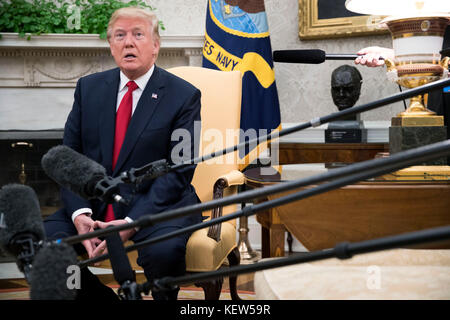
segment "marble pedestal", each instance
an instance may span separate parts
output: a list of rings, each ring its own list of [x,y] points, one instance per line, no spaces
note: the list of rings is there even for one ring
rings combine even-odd
[[[390,153],[392,154],[406,150],[411,149],[445,140],[447,139],[446,126],[429,126],[411,127],[391,126],[389,129],[389,141]],[[416,165],[447,165],[447,160],[445,157],[431,160]]]

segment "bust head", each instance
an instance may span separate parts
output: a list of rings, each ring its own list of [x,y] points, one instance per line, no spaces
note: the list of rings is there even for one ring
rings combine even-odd
[[[331,92],[334,104],[337,106],[340,111],[354,106],[358,99],[359,99],[362,82],[362,77],[359,71],[355,67],[347,65],[342,65],[337,68],[332,72],[331,79]]]

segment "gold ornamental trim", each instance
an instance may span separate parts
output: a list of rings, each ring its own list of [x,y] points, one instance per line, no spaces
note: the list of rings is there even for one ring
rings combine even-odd
[[[423,36],[437,36],[442,37],[443,35],[442,33],[438,32],[414,32],[410,33],[397,33],[392,35],[392,39],[408,38],[412,37]]]
[[[432,75],[442,75],[444,69],[441,65],[437,64],[436,65],[427,63],[428,64],[421,64],[417,63],[419,64],[407,64],[397,65],[396,68],[399,76],[409,76],[411,77],[419,75],[421,76]]]
[[[415,181],[419,180],[430,181],[450,181],[450,166],[414,166],[406,168],[381,176],[381,179],[388,180]]]
[[[403,117],[393,117],[391,120],[391,125],[394,126],[410,127],[435,126],[443,126],[444,124],[444,120],[442,116],[427,116],[419,117],[413,116],[405,117],[407,116]]]
[[[312,40],[338,38],[342,38],[358,36],[363,36],[383,34],[388,34],[388,29],[379,29],[379,23],[387,16],[369,15],[346,17],[339,17],[328,19],[319,19],[318,0],[299,0],[298,22],[299,28],[299,38],[302,40]],[[324,0],[322,5],[326,6],[326,2]]]
[[[392,34],[395,36],[402,34],[416,33],[420,34],[429,33],[439,33],[442,37],[444,33],[449,21],[447,18],[441,17],[415,17],[410,18],[388,21],[386,23]]]

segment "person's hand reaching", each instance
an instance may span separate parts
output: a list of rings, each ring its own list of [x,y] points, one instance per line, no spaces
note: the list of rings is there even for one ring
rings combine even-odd
[[[395,56],[393,49],[386,48],[375,46],[371,47],[367,47],[360,50],[356,53],[360,56],[354,60],[356,64],[364,65],[370,67],[377,67],[385,65],[385,59],[393,60]]]

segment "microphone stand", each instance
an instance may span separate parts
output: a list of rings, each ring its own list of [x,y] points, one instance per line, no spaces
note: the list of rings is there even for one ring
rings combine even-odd
[[[320,182],[328,181],[315,187],[303,190],[272,200],[249,206],[230,214],[213,219],[131,245],[124,249],[128,252],[181,234],[194,231],[244,216],[250,216],[255,214],[259,211],[265,210],[303,199],[315,195],[327,192],[358,181],[375,177],[427,160],[444,156],[450,153],[450,140],[440,142],[397,153],[387,158],[379,158],[353,164],[321,174],[245,192],[237,195],[196,205],[168,211],[160,214],[144,216],[132,223],[95,231],[91,233],[63,239],[63,241],[73,244],[93,237],[100,236],[109,231],[120,231],[133,227],[144,227],[159,222],[200,211],[205,211],[217,207],[245,201],[249,199],[291,190]],[[108,255],[102,255],[82,262],[78,265],[84,267],[89,264],[107,259]]]
[[[301,263],[311,262],[331,258],[337,258],[342,260],[351,258],[355,255],[403,247],[409,245],[418,244],[450,239],[450,226],[445,226],[391,236],[373,239],[365,241],[351,243],[347,242],[339,243],[333,248],[305,253],[295,254],[286,258],[280,258],[248,265],[241,265],[219,270],[178,277],[167,277],[147,282],[141,286],[148,290],[166,288],[168,289],[183,284],[214,279],[219,277],[236,276],[242,274],[249,273]]]
[[[34,234],[26,232],[28,233],[20,233],[14,236],[13,237],[8,244],[9,250],[13,252],[16,257],[16,263],[19,269],[24,275],[27,282],[30,283],[30,277],[32,269],[32,263],[38,251],[43,245],[43,241],[38,239]]]

